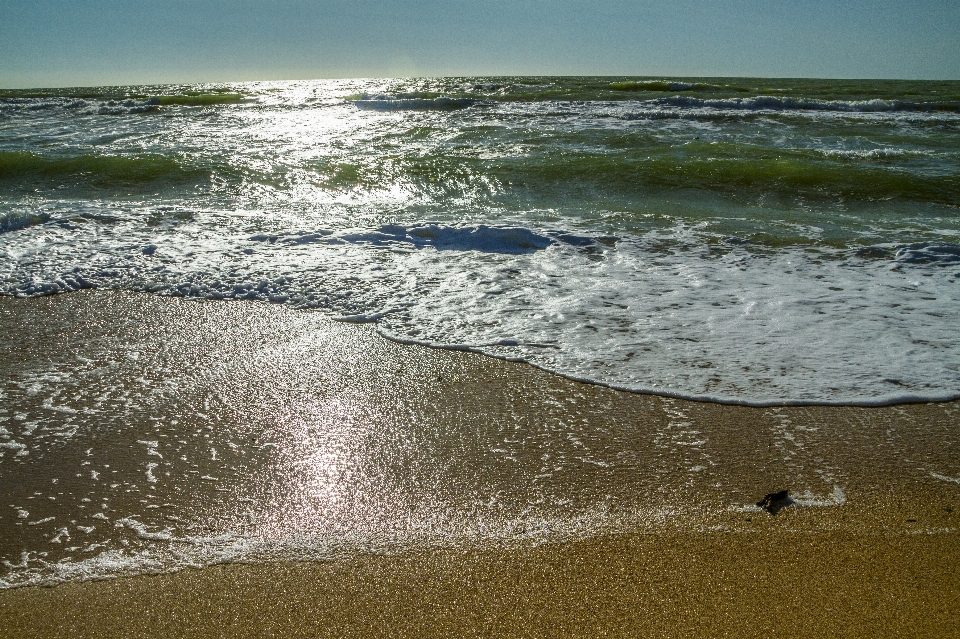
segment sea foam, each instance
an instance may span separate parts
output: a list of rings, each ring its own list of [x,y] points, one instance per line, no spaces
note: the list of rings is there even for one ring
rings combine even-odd
[[[950,319],[960,315],[958,253],[957,92],[953,84],[775,81],[638,78],[457,79],[377,80],[0,92],[3,122],[0,170],[0,295],[38,296],[92,288],[114,288],[203,299],[264,301],[324,312],[333,318],[373,322],[390,339],[480,352],[523,361],[574,378],[641,392],[746,404],[827,403],[871,404],[948,399],[960,394],[960,346]],[[50,145],[65,130],[71,142]]]
[[[960,396],[960,357],[949,318],[960,312],[955,292],[960,247],[947,243],[921,243],[857,254],[851,251],[812,257],[802,249],[757,254],[747,242],[714,255],[691,234],[687,244],[663,251],[656,237],[611,240],[557,229],[425,224],[251,236],[234,244],[208,243],[182,235],[175,243],[150,233],[123,231],[113,241],[98,230],[99,256],[69,249],[86,244],[76,230],[66,234],[54,261],[42,257],[52,239],[35,245],[23,228],[8,247],[23,259],[48,263],[50,270],[7,270],[3,280],[7,295],[38,295],[90,287],[118,287],[199,298],[259,300],[321,310],[350,321],[377,321],[384,336],[401,341],[473,350],[530,363],[570,377],[630,390],[697,399],[754,405],[819,403],[874,405],[905,401],[945,400]],[[224,255],[243,255],[242,263],[230,257],[223,269]]]

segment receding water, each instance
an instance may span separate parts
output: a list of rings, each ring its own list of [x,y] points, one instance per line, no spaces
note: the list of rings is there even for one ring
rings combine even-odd
[[[410,347],[379,338],[372,327],[353,325],[277,305],[196,301],[141,294],[90,291],[25,300],[0,300],[0,588],[159,572],[231,561],[333,560],[365,554],[450,549],[521,548],[619,532],[682,530],[749,530],[767,515],[753,504],[768,492],[788,488],[793,502],[776,524],[807,533],[841,507],[848,526],[881,515],[886,531],[906,529],[935,533],[956,530],[956,518],[942,507],[955,502],[960,465],[956,439],[957,402],[878,408],[729,406],[620,392],[469,353]]]

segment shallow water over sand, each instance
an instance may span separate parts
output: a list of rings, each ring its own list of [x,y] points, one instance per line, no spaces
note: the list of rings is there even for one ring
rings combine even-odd
[[[399,345],[379,338],[371,327],[332,322],[322,315],[262,304],[206,302],[107,292],[87,292],[28,300],[0,299],[0,323],[7,338],[0,347],[0,561],[0,584],[8,586],[167,570],[234,560],[321,559],[434,548],[496,548],[580,539],[611,532],[741,526],[751,518],[770,516],[753,504],[768,492],[788,488],[795,503],[784,512],[847,509],[866,526],[900,512],[913,513],[905,531],[934,533],[954,530],[957,485],[956,404],[855,408],[744,408],[630,394],[559,378],[533,368],[466,353]]]

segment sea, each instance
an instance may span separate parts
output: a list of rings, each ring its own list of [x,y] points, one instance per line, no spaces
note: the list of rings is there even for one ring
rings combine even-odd
[[[478,351],[533,364],[563,375],[636,391],[743,404],[834,403],[871,404],[960,397],[960,82],[520,77],[321,81],[9,91],[0,95],[0,295],[29,296],[107,287],[199,298],[259,300],[318,310],[345,321],[372,322],[390,339]]]
[[[658,396],[751,406],[826,405],[875,406],[960,399],[960,81],[633,77],[461,77],[457,78],[362,79],[17,90],[0,90],[0,297],[30,298],[98,288],[246,304],[275,304],[312,317],[367,324],[389,341],[486,354],[531,365],[573,380]],[[9,585],[43,582],[52,562],[32,563],[8,557]],[[31,450],[3,415],[0,465],[9,467]],[[167,538],[129,515],[114,525],[151,544]],[[13,519],[35,517],[24,503],[0,505]],[[157,439],[141,439],[144,454],[159,453]]]

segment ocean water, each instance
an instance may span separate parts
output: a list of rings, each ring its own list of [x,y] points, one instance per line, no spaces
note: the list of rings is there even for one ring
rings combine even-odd
[[[522,78],[322,81],[13,91],[0,92],[0,295],[33,296],[97,286],[203,298],[268,300],[355,321],[372,321],[391,339],[479,351],[532,364],[568,376],[632,390],[744,404],[835,403],[872,404],[960,397],[960,87],[958,82],[652,78]]]
[[[784,481],[800,506],[831,507],[866,498],[860,464],[916,485],[956,483],[955,405],[941,405],[924,424],[891,421],[899,406],[830,423],[812,409],[780,409],[789,404],[876,405],[960,398],[960,82],[656,78],[523,78],[320,81],[0,91],[0,320],[0,363],[20,362],[0,377],[0,588],[175,569],[227,561],[325,559],[365,552],[459,546],[480,541],[555,541],[663,523],[685,509],[741,513]],[[652,402],[527,371],[500,378],[464,355],[398,348],[373,333],[395,340],[519,360],[573,379],[665,396]],[[155,296],[69,296],[58,306],[8,299],[54,295],[82,288],[150,292]],[[675,397],[765,407],[762,411],[675,402]],[[157,296],[224,301],[166,306]],[[537,402],[514,406],[511,383]]]

